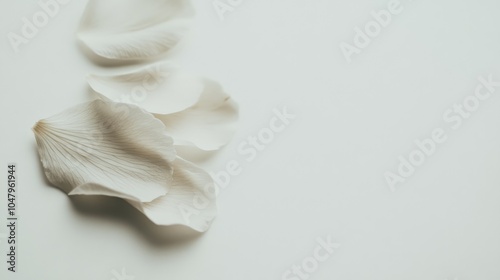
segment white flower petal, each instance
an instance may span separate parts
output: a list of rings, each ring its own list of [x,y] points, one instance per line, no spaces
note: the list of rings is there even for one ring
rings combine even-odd
[[[215,150],[228,143],[235,131],[238,118],[238,107],[236,103],[229,95],[225,93],[221,85],[211,80],[205,79],[204,82],[205,87],[197,103],[185,110],[176,113],[168,114],[156,114],[154,115],[164,123],[168,132],[174,139],[175,145],[191,147],[195,147],[205,151]]]
[[[40,157],[46,176],[51,183],[70,194],[106,195],[144,202],[151,201],[158,197],[167,194],[173,171],[172,164],[176,157],[172,139],[166,134],[163,124],[147,112],[136,106],[99,100],[95,100],[74,107],[50,118],[37,122],[33,129],[35,134]]]
[[[100,98],[137,105],[147,110],[152,113],[165,114],[177,112],[185,109],[196,103],[199,99],[204,87],[203,81],[199,78],[181,70],[173,67],[166,63],[157,63],[134,71],[122,74],[110,76],[88,75],[88,82],[91,88],[98,94]]]
[[[218,149],[229,141],[234,133],[238,116],[238,106],[223,89],[220,84],[212,80],[196,76],[172,67],[164,63],[158,63],[133,72],[114,76],[104,76],[90,75],[88,79],[89,84],[100,98],[129,103],[138,105],[152,113],[165,124],[167,130],[174,139],[175,144],[196,153],[200,150],[210,151]]]
[[[134,201],[127,201],[132,205],[145,214],[150,220],[159,225],[185,225],[197,231],[203,232],[207,230],[216,215],[217,209],[215,199],[215,195],[213,194],[214,186],[213,180],[209,174],[202,169],[191,163],[180,158],[177,158],[174,163],[174,171],[172,184],[167,194],[150,202],[142,203]]]
[[[90,0],[84,13],[78,35],[79,39],[91,50],[97,55],[108,59],[127,60],[150,58],[164,53],[176,45],[189,28],[189,22],[194,14],[190,2],[186,0]]]

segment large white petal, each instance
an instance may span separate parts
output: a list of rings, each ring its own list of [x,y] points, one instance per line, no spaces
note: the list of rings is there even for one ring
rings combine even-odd
[[[110,99],[114,101],[138,105],[152,113],[163,114],[178,112],[187,108],[196,103],[199,99],[204,87],[203,81],[199,78],[182,70],[171,66],[167,63],[156,63],[134,71],[116,75],[89,75],[87,80],[91,88],[103,99]]]
[[[217,213],[213,180],[209,174],[195,165],[181,158],[177,158],[174,163],[174,171],[172,183],[167,194],[150,202],[142,203],[135,201],[127,201],[132,205],[145,214],[150,220],[159,225],[185,225],[197,231],[203,232],[207,230]]]
[[[205,79],[204,82],[205,87],[198,101],[192,106],[182,111],[170,114],[156,114],[154,115],[164,123],[168,132],[174,139],[175,145],[197,148],[208,151],[218,149],[229,142],[235,131],[238,118],[238,108],[237,104],[223,89],[220,84],[211,80]]]
[[[40,157],[46,176],[50,182],[70,194],[107,195],[145,202],[151,201],[158,197],[166,194],[171,181],[173,172],[172,163],[176,157],[172,139],[166,134],[164,125],[150,114],[137,106],[100,100],[95,100],[74,107],[52,117],[40,121],[33,127]]]
[[[118,60],[129,60],[149,58],[163,54],[176,45],[189,28],[189,23],[194,13],[189,0],[89,0],[83,16],[78,35],[79,39],[91,50],[100,57]]]
[[[89,84],[100,98],[135,104],[142,107],[151,112],[164,123],[169,133],[174,139],[176,145],[185,147],[190,153],[202,150],[209,151],[216,150],[227,143],[233,136],[238,118],[238,106],[224,90],[220,84],[212,80],[200,77],[172,67],[164,63],[158,63],[133,72],[112,76],[106,76],[90,75],[88,79]]]

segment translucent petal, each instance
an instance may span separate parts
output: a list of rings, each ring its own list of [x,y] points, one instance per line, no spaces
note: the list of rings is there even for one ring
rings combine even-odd
[[[217,212],[214,191],[214,185],[213,180],[210,175],[200,168],[193,164],[178,157],[174,163],[174,171],[172,183],[167,194],[150,202],[142,203],[135,201],[128,202],[145,214],[150,220],[159,225],[182,225],[187,226],[197,231],[203,232],[207,230],[215,217]]]
[[[156,114],[154,115],[164,123],[168,132],[174,139],[175,145],[192,147],[207,151],[216,150],[230,141],[235,131],[238,118],[238,108],[237,104],[229,95],[224,92],[222,87],[216,82],[206,79],[204,83],[205,87],[198,101],[192,106],[182,111],[170,114]]]
[[[54,185],[71,194],[106,195],[144,202],[151,201],[158,197],[166,194],[171,181],[173,172],[172,163],[175,159],[176,155],[172,139],[166,134],[163,124],[147,112],[136,106],[99,100],[78,105],[50,118],[39,121],[33,128],[37,142],[40,158],[47,178]]]
[[[157,63],[133,71],[115,75],[89,75],[87,80],[91,88],[103,99],[109,99],[117,102],[121,102],[138,105],[152,113],[163,114],[174,113],[190,107],[198,101],[205,85],[201,79],[180,69],[173,67],[167,63]]]
[[[189,151],[191,154],[201,150],[209,151],[216,150],[227,143],[233,136],[238,118],[238,106],[224,90],[220,84],[212,80],[196,76],[170,66],[164,63],[159,63],[128,73],[111,76],[90,75],[88,79],[89,84],[100,98],[135,104],[142,107],[152,113],[165,124],[167,131],[174,139],[175,146],[183,146],[183,150]]]
[[[89,0],[81,22],[78,34],[80,41],[98,56],[115,60],[128,60],[143,59],[157,56],[166,52],[176,45],[189,28],[190,20],[194,14],[190,2],[186,0]]]

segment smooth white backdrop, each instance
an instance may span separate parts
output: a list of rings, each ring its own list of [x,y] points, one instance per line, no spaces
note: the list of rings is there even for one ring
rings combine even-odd
[[[171,279],[281,279],[284,272],[313,254],[317,238],[330,235],[342,246],[326,261],[321,263],[308,279],[433,280],[498,280],[500,274],[500,92],[483,102],[459,130],[451,130],[441,117],[446,110],[474,92],[479,76],[491,74],[500,81],[499,2],[494,0],[432,1],[428,0],[400,1],[404,8],[349,65],[339,48],[341,41],[352,44],[356,26],[361,28],[372,19],[370,12],[387,7],[387,0],[287,0],[245,0],[220,20],[210,0],[195,0],[197,16],[192,33],[167,58],[180,66],[218,80],[240,104],[241,118],[239,130],[230,144],[202,165],[212,172],[223,170],[228,160],[240,161],[243,170],[218,197],[219,215],[206,234],[181,240],[173,237],[172,230],[158,228],[125,204],[113,199],[72,199],[47,183],[41,170],[31,128],[36,121],[90,99],[85,77],[89,73],[111,73],[117,69],[96,65],[83,54],[76,41],[75,32],[87,1],[71,1],[16,54],[7,39],[8,32],[20,32],[23,17],[30,17],[40,9],[35,1],[20,1],[0,1],[0,78],[1,170],[10,162],[18,163],[19,191],[18,273],[9,273],[3,260],[0,269],[1,279],[101,280],[118,279],[123,269],[136,280]],[[399,155],[407,156],[415,147],[414,140],[426,138],[437,127],[445,127],[448,139],[396,192],[390,192],[383,173],[396,170]],[[297,117],[249,163],[237,150],[238,145],[267,126],[274,110],[285,107]],[[0,218],[6,214],[6,182],[0,193]],[[6,249],[6,226],[0,228],[2,256]]]

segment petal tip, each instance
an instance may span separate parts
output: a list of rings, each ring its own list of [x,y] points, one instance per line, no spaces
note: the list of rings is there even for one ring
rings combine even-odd
[[[39,134],[46,130],[47,125],[45,121],[44,120],[40,120],[39,122],[38,120],[32,128],[32,130],[35,134]]]

